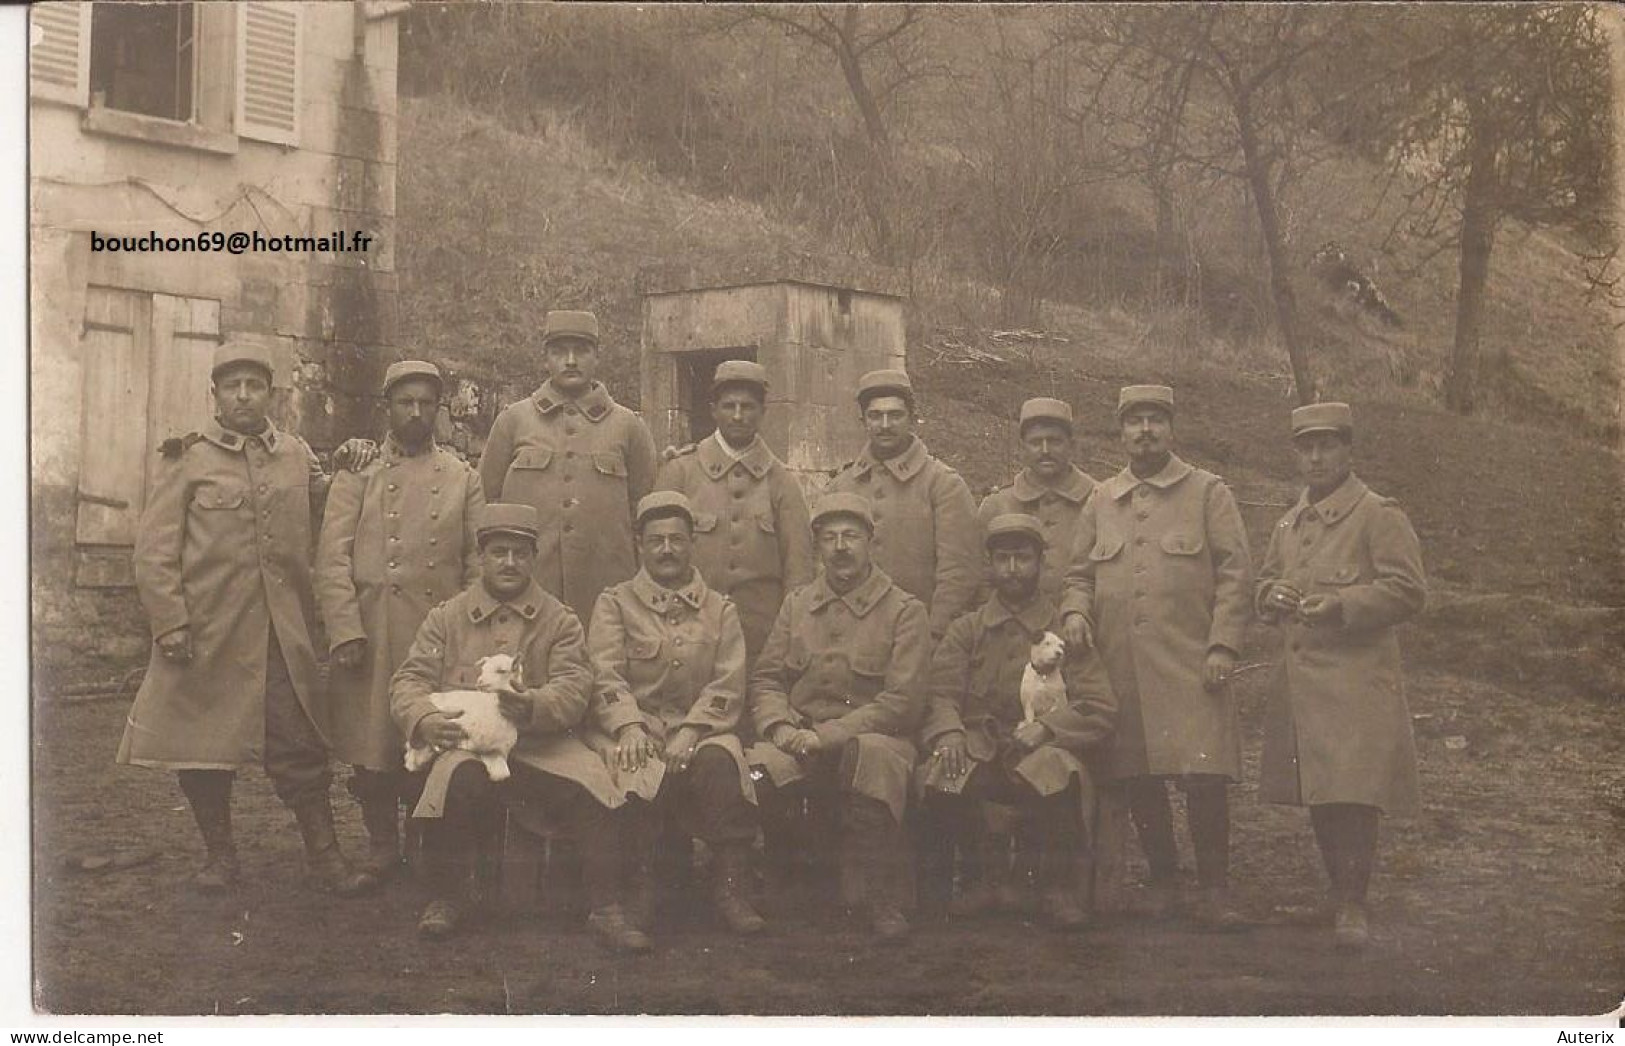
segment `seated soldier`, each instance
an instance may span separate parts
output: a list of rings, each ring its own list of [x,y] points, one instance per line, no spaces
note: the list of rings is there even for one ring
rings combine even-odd
[[[738,613],[730,599],[710,588],[691,562],[695,516],[687,497],[672,490],[647,494],[637,506],[634,528],[642,566],[633,578],[608,588],[598,596],[591,622],[589,648],[595,674],[591,717],[597,728],[589,742],[599,749],[630,800],[620,813],[632,874],[627,916],[646,931],[654,913],[656,851],[660,838],[677,834],[662,829],[676,827],[686,848],[689,835],[702,839],[711,851],[714,897],[718,912],[731,930],[744,934],[759,932],[766,924],[745,899],[748,854],[756,833],[755,796],[737,731],[744,710],[746,649]]]
[[[590,903],[589,926],[611,948],[646,951],[650,940],[627,921],[619,902],[619,847],[610,810],[625,803],[598,754],[570,734],[586,714],[592,678],[584,647],[582,627],[572,612],[531,579],[540,522],[531,506],[492,503],[481,510],[476,528],[482,579],[428,613],[391,685],[391,712],[404,738],[443,750],[418,781],[422,794],[413,815],[422,827],[422,855],[431,898],[417,926],[423,937],[445,937],[456,931],[468,906],[467,881],[478,864],[498,859],[507,803],[577,841]],[[437,691],[474,688],[482,658],[498,654],[513,655],[520,664],[523,690],[500,692],[501,711],[518,727],[519,740],[508,758],[512,776],[499,784],[491,782],[485,764],[455,746],[467,736],[455,717],[440,712],[430,696]]]
[[[962,854],[961,891],[949,908],[953,915],[974,915],[993,907],[1004,881],[1008,852],[991,852],[985,803],[1015,806],[1036,822],[1040,842],[1039,883],[1048,919],[1061,930],[1083,927],[1088,918],[1076,895],[1078,856],[1086,852],[1095,794],[1083,756],[1112,733],[1118,708],[1101,665],[1092,651],[1069,650],[1058,670],[1065,685],[1064,703],[1027,717],[1022,685],[1037,642],[1058,635],[1060,622],[1055,601],[1039,591],[1045,546],[1041,522],[1026,514],[1004,514],[990,520],[985,536],[992,594],[980,608],[953,621],[933,657],[926,722],[920,734],[933,753],[919,773],[925,804],[939,806],[938,822],[949,825]]]
[[[766,828],[771,831],[786,819],[791,803],[805,798],[826,817],[831,808],[838,809],[842,896],[850,906],[867,906],[874,931],[885,942],[900,940],[909,930],[902,909],[908,899],[908,852],[901,825],[916,754],[911,738],[922,708],[930,625],[925,607],[870,561],[873,521],[867,498],[844,493],[824,496],[810,519],[822,574],[788,594],[754,669],[750,688],[754,725],[766,742],[752,746],[750,761],[765,772],[757,787]]]

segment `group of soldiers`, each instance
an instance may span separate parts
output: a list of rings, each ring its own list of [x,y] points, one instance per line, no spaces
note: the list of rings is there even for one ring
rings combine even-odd
[[[1245,925],[1229,893],[1229,786],[1242,771],[1233,677],[1251,618],[1281,630],[1263,757],[1263,798],[1307,806],[1331,885],[1324,905],[1306,913],[1351,948],[1369,940],[1365,903],[1381,813],[1408,813],[1416,803],[1416,764],[1393,627],[1421,610],[1426,589],[1417,539],[1402,510],[1352,474],[1353,418],[1346,404],[1324,402],[1292,411],[1290,436],[1306,489],[1275,529],[1256,577],[1236,500],[1222,480],[1175,455],[1173,390],[1147,384],[1121,389],[1116,412],[1129,466],[1099,484],[1079,468],[1071,407],[1056,398],[1028,399],[1017,418],[1021,471],[977,506],[965,481],[917,438],[915,394],[903,370],[869,372],[855,392],[868,443],[808,505],[800,483],[760,438],[769,382],[760,364],[729,360],[716,368],[710,404],[715,433],[661,457],[644,422],[596,381],[600,333],[591,312],[550,311],[540,336],[549,380],[498,415],[475,470],[434,439],[443,378],[430,362],[393,363],[382,382],[390,430],[381,443],[346,441],[327,476],[306,444],[269,421],[273,364],[255,345],[230,340],[216,352],[211,378],[217,417],[205,430],[165,443],[136,543],[134,574],[156,641],[119,750],[119,762],[176,770],[208,853],[194,885],[225,890],[239,877],[229,809],[233,773],[258,761],[297,819],[314,876],[340,896],[366,892],[402,868],[401,810],[409,808],[427,900],[417,930],[439,938],[464,928],[511,825],[575,843],[595,934],[616,950],[647,950],[658,904],[663,840],[704,841],[715,911],[733,933],[764,928],[751,884],[756,839],[781,885],[811,869],[886,942],[904,938],[923,883],[942,883],[947,913],[961,918],[1022,907],[1029,878],[1049,923],[1070,931],[1090,922],[1092,855],[1115,810],[1133,822],[1150,874],[1132,907],[1146,916],[1185,912],[1211,929]],[[505,781],[460,746],[469,735],[432,695],[475,686],[487,657],[514,656],[521,676],[497,697],[519,734]],[[1065,702],[1039,715],[1023,711],[1022,680],[1045,633],[1064,639]],[[355,863],[339,853],[329,795],[332,757],[350,766],[369,846]],[[1184,792],[1199,889],[1183,892],[1168,783]],[[404,742],[441,751],[426,772],[404,771]],[[329,648],[325,681],[313,641],[318,608]]]

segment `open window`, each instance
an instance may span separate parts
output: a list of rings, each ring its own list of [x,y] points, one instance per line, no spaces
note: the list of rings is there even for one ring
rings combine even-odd
[[[93,8],[89,67],[91,106],[188,123],[195,117],[194,90],[198,56],[196,42],[194,5],[190,3],[139,4],[102,4]]]
[[[300,133],[303,28],[301,4],[284,2],[210,3],[43,3],[31,7],[30,81],[34,98],[71,104],[83,110],[85,131],[219,152],[235,152],[240,138],[297,146]]]

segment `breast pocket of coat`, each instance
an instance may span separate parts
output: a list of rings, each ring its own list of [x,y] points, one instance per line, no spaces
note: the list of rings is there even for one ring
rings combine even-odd
[[[873,701],[877,695],[884,690],[889,659],[881,655],[859,653],[850,657],[851,673],[851,697],[853,705],[862,705]]]
[[[522,447],[516,454],[507,471],[503,486],[503,500],[509,502],[537,504],[544,489],[553,477],[555,453],[552,447]]]
[[[250,539],[254,528],[253,505],[245,488],[230,485],[206,484],[194,490],[189,507],[190,526],[201,535],[226,537],[241,531],[245,541]]]
[[[1313,574],[1313,589],[1320,592],[1335,593],[1360,582],[1360,571],[1358,566],[1350,564],[1336,567],[1322,567]]]
[[[609,501],[617,510],[624,504],[628,513],[630,512],[628,485],[628,471],[622,451],[618,449],[599,451],[592,454],[593,469],[597,487],[607,493]]]
[[[658,637],[641,637],[632,635],[627,637],[625,650],[627,670],[627,681],[634,689],[644,686],[652,685],[660,679],[663,671],[664,653],[662,640]]]

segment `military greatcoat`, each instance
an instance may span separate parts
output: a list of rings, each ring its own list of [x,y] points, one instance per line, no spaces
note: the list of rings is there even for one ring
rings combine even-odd
[[[479,471],[487,501],[527,503],[538,510],[542,527],[533,574],[541,585],[583,617],[591,614],[598,594],[606,587],[631,577],[637,570],[633,532],[633,508],[653,487],[658,459],[651,435],[640,417],[614,401],[598,382],[575,401],[560,395],[549,380],[530,397],[507,406],[496,419],[481,457]]]
[[[1062,606],[1063,615],[1079,611],[1091,622],[1096,647],[1102,654],[1121,712],[1109,760],[1113,778],[1153,775],[1217,774],[1236,779],[1241,774],[1240,745],[1235,698],[1225,689],[1210,693],[1202,686],[1206,655],[1219,646],[1239,653],[1252,602],[1252,572],[1243,524],[1233,495],[1220,478],[1172,456],[1160,472],[1142,480],[1127,469],[1100,484],[1080,518]]]
[[[789,593],[751,675],[750,699],[753,722],[759,736],[766,739],[780,723],[815,730],[826,750],[835,751],[856,738],[859,747],[853,791],[886,803],[897,820],[902,819],[916,752],[912,740],[924,710],[930,642],[929,621],[924,606],[876,567],[868,578],[845,595],[834,593],[823,576]],[[751,763],[765,766],[777,785],[788,784],[800,775],[797,762],[764,740],[750,749]],[[798,686],[811,671],[822,671],[832,658],[840,663],[839,687],[818,689]]]
[[[661,467],[655,488],[679,491],[689,499],[695,517],[693,562],[710,586],[728,597],[737,608],[749,655],[754,658],[766,640],[786,591],[812,580],[814,569],[808,507],[799,483],[759,437],[737,458],[722,446],[720,435],[715,435],[677,451]]]
[[[615,748],[614,733],[631,723],[642,723],[654,737],[664,742],[679,726],[697,730],[700,746],[720,747],[730,755],[740,773],[742,793],[755,799],[738,733],[746,704],[746,663],[744,639],[733,602],[710,587],[696,570],[688,584],[675,589],[664,588],[641,569],[633,578],[606,589],[598,598],[588,644],[595,675],[590,715],[593,728],[587,742],[607,756]],[[645,774],[634,782],[637,794],[652,801],[658,792],[658,774]]]
[[[331,485],[317,552],[314,582],[331,650],[355,639],[367,640],[367,656],[359,670],[346,670],[330,664],[328,698],[335,756],[347,763],[376,770],[398,769],[404,742],[390,717],[390,678],[405,658],[428,609],[453,596],[480,577],[475,521],[484,500],[478,475],[449,450],[431,445],[421,454],[408,455],[392,437],[386,439],[378,458],[360,473],[339,473]]]
[[[1416,756],[1394,627],[1423,610],[1427,586],[1417,537],[1400,505],[1369,490],[1359,478],[1351,474],[1335,492],[1312,504],[1305,493],[1274,529],[1259,580],[1257,608],[1262,619],[1283,628],[1284,642],[1266,718],[1260,794],[1267,801],[1295,804],[1356,803],[1378,806],[1390,814],[1413,814],[1418,804]],[[1281,616],[1265,602],[1271,586],[1284,580],[1305,595],[1336,595],[1344,606],[1342,624],[1307,625]]]
[[[133,561],[136,585],[155,639],[183,626],[190,630],[194,659],[184,664],[162,658],[155,649],[130,713],[117,757],[120,763],[175,769],[234,769],[263,760],[265,729],[264,698],[268,644],[273,628],[298,700],[319,730],[324,728],[318,696],[319,674],[311,634],[314,617],[310,564],[313,502],[319,503],[328,483],[312,451],[299,437],[270,425],[259,435],[245,436],[212,422],[200,432],[165,444],[137,533]]]
[[[826,493],[855,493],[870,500],[875,529],[872,551],[874,562],[902,589],[928,606],[931,636],[940,637],[953,619],[971,607],[983,572],[975,502],[965,482],[955,470],[929,454],[923,442],[916,438],[904,452],[886,461],[876,460],[868,449],[838,471],[829,484]]]

